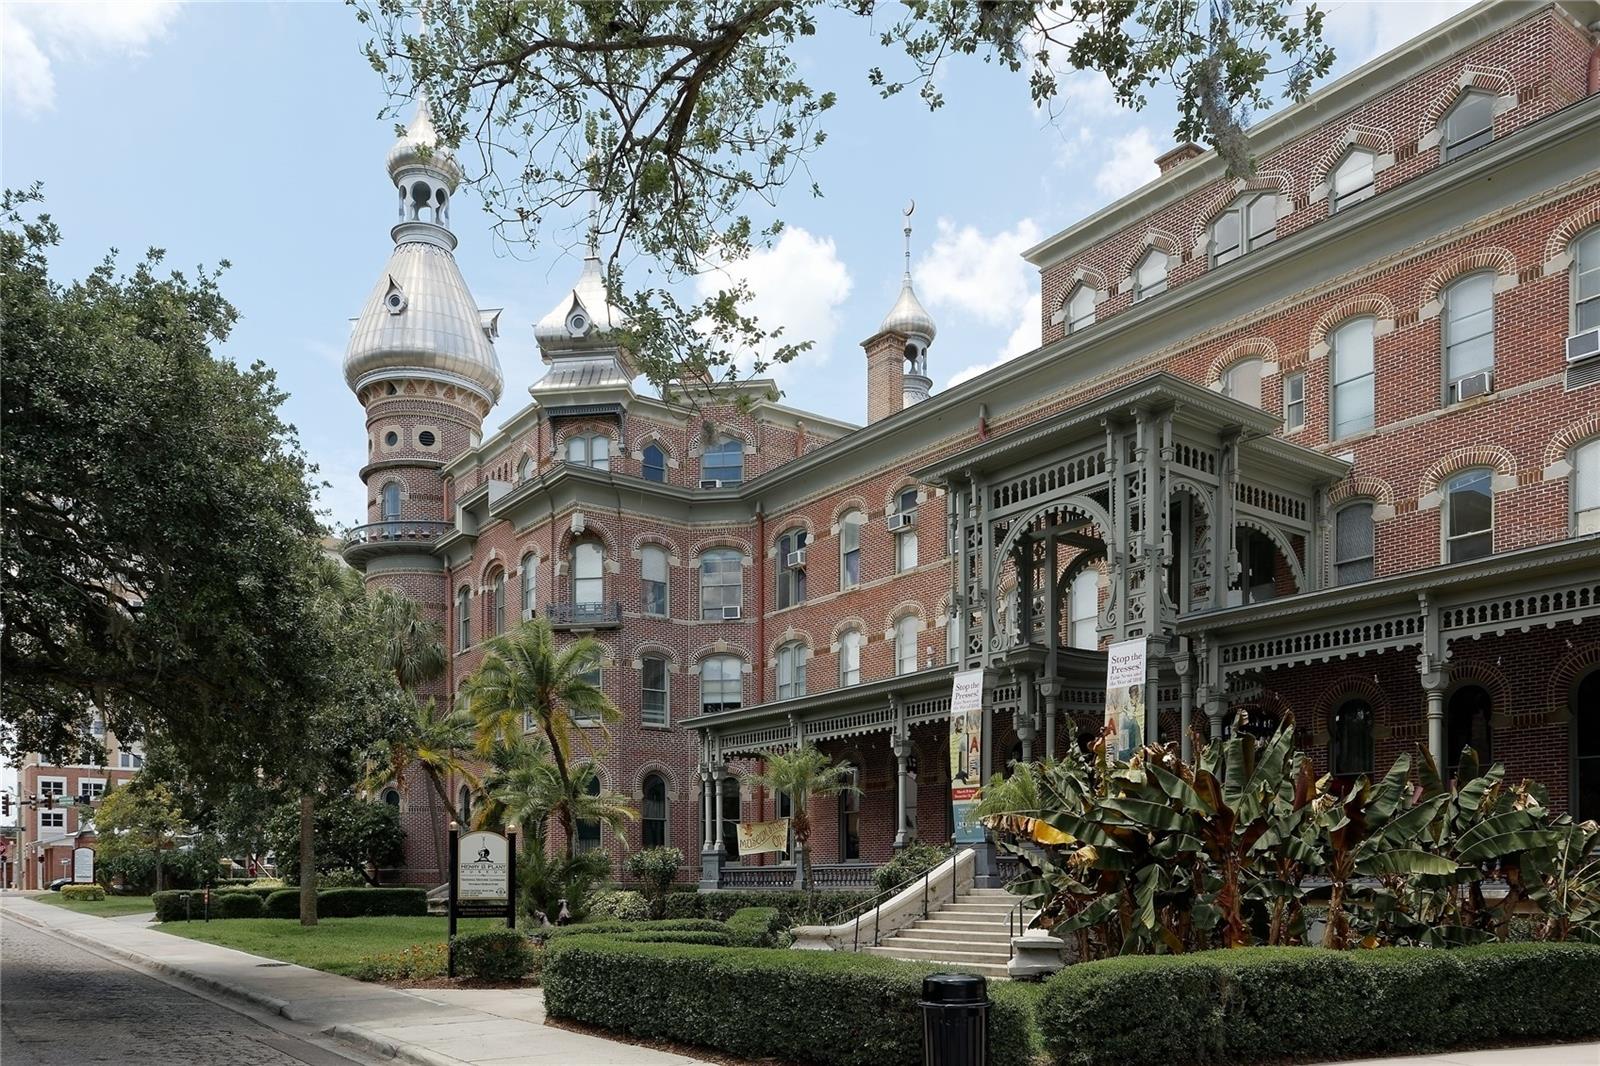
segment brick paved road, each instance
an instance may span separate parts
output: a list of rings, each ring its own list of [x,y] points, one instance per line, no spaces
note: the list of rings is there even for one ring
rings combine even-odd
[[[130,1064],[173,1066],[357,1066],[363,1060],[337,1055],[261,1024],[244,1015],[11,919],[0,921],[0,1059],[7,1066],[64,1066],[82,1064]]]

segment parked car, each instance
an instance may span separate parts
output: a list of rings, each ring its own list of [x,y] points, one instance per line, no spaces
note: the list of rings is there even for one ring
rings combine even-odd
[[[59,891],[65,885],[74,883],[71,877],[61,877],[51,882],[48,886],[49,891]]]

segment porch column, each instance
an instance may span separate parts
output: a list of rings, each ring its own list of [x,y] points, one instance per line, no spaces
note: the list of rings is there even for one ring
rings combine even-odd
[[[1446,664],[1448,649],[1441,635],[1438,609],[1427,592],[1419,593],[1419,610],[1423,617],[1423,647],[1418,662],[1420,681],[1426,697],[1426,715],[1429,752],[1441,777],[1447,775],[1448,755],[1446,751],[1444,695],[1449,682],[1449,668]]]
[[[1056,752],[1056,720],[1057,716],[1056,695],[1057,683],[1052,679],[1047,679],[1040,682],[1039,688],[1044,700],[1044,745],[1046,758],[1054,759]]]
[[[1191,734],[1195,698],[1194,689],[1194,664],[1188,653],[1188,638],[1180,638],[1181,644],[1180,654],[1174,657],[1174,668],[1179,677],[1180,685],[1180,757],[1185,762],[1189,762],[1193,757]]]
[[[714,796],[712,790],[712,778],[709,769],[702,769],[700,773],[701,779],[702,809],[702,853],[714,850],[715,831],[713,819],[713,810]]]
[[[1033,741],[1036,735],[1036,712],[1032,677],[1019,671],[1013,675],[1019,688],[1019,708],[1017,713],[1016,730],[1020,744],[1020,757],[1022,762],[1033,762]]]
[[[715,830],[713,850],[720,856],[727,854],[723,838],[724,816],[723,791],[722,784],[727,775],[725,766],[717,766],[712,771],[712,778],[714,794],[714,824]]]
[[[897,736],[892,743],[892,749],[896,759],[897,800],[896,804],[897,818],[893,847],[897,850],[904,848],[911,842],[908,813],[909,762],[912,748],[909,738]]]

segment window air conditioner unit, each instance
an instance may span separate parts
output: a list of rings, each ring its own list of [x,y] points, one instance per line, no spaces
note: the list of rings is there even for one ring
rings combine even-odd
[[[522,610],[522,619],[525,621],[534,619],[536,616],[536,608],[529,607]]]
[[[887,515],[887,527],[889,531],[894,532],[910,528],[914,523],[915,516],[914,512],[900,512]]]
[[[1492,371],[1485,370],[1462,378],[1452,383],[1451,390],[1454,394],[1451,400],[1460,401],[1486,394],[1491,391],[1492,383]]]
[[[699,484],[701,489],[719,489],[723,487],[723,481],[716,479],[701,480]]]
[[[788,553],[786,557],[785,564],[788,569],[800,569],[805,567],[806,563],[806,558],[805,549],[802,548]]]
[[[1568,363],[1574,363],[1600,355],[1600,327],[1569,336],[1566,340],[1566,359]]]
[[[721,610],[721,614],[722,620],[740,620],[742,616],[742,607],[734,605],[724,605]]]

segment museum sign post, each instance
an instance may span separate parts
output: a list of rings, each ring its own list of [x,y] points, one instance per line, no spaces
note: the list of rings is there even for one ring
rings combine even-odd
[[[458,919],[464,917],[505,917],[508,928],[515,929],[516,891],[516,832],[510,827],[505,835],[489,831],[478,831],[460,834],[458,824],[452,821],[449,830],[449,868],[447,977],[455,977],[454,944]]]

